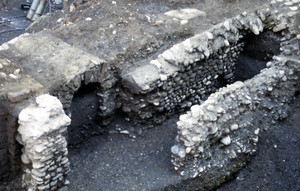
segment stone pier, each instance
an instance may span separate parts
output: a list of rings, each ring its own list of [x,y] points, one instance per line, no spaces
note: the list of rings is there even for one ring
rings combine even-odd
[[[22,178],[23,182],[23,186],[29,190],[55,190],[67,184],[66,176],[69,171],[69,165],[67,143],[67,127],[70,123],[70,118],[64,114],[62,105],[58,99],[48,94],[39,96],[35,99],[35,103],[30,105],[23,110],[21,112],[19,116],[19,123],[20,125],[18,129],[19,135],[18,140],[23,147],[21,157],[22,163],[22,169],[24,173]]]

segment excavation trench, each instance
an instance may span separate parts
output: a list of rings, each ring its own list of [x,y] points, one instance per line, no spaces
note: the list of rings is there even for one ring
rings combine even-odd
[[[96,114],[98,110],[97,95],[97,84],[81,87],[74,96],[70,110],[72,123],[69,129],[69,154],[71,170],[69,177],[70,182],[69,189],[75,190],[160,190],[164,188],[175,189],[172,185],[176,185],[182,187],[189,184],[173,168],[171,161],[171,153],[170,149],[175,143],[175,138],[177,134],[177,127],[176,123],[179,117],[179,113],[174,113],[168,116],[168,119],[158,125],[138,125],[128,118],[127,114],[119,110],[116,112],[112,121],[108,126],[101,126],[99,122],[99,118]],[[267,31],[258,36],[250,34],[246,35],[244,49],[239,56],[235,65],[236,69],[234,81],[240,80],[244,81],[253,77],[266,67],[267,61],[271,60],[272,56],[279,53],[279,36],[269,31]],[[226,86],[226,81],[219,77],[219,81],[220,87]]]
[[[148,14],[144,3],[137,5],[144,8],[141,13],[134,2],[102,2],[92,1],[69,11],[58,12],[43,17],[28,29],[28,33],[0,46],[1,99],[8,114],[13,116],[8,121],[0,120],[0,142],[1,150],[0,179],[13,170],[22,169],[22,188],[31,190],[76,190],[212,190],[224,183],[245,166],[257,149],[263,129],[273,128],[280,120],[287,120],[286,128],[274,128],[268,138],[274,143],[272,132],[285,144],[271,146],[281,151],[287,144],[293,154],[298,151],[285,138],[297,146],[297,129],[293,126],[290,131],[290,111],[299,93],[299,31],[296,24],[298,2],[277,2],[258,4],[241,1],[235,6],[226,3],[226,9],[218,2],[201,4],[184,1],[168,8],[162,8],[159,14]],[[273,157],[273,172],[250,182],[262,182],[268,177],[271,184],[291,180],[288,187],[265,187],[271,190],[291,190],[297,184],[300,177],[297,166],[299,157],[292,158],[276,157],[282,154],[266,144]],[[287,171],[279,168],[279,177],[277,163],[282,164],[282,158],[290,165]],[[155,1],[149,1],[150,9],[156,9]],[[258,161],[256,170],[265,168]],[[261,161],[270,161],[264,155]],[[181,9],[192,5],[194,9]],[[296,111],[291,120],[299,116]],[[253,185],[249,190],[257,189],[257,185]],[[254,176],[261,175],[259,170]],[[287,173],[291,168],[293,173]],[[259,152],[265,154],[265,150]]]

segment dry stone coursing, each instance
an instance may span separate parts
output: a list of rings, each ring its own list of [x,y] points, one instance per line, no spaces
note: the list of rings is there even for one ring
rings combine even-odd
[[[36,97],[34,104],[27,106],[19,115],[19,123],[20,125],[18,129],[19,135],[18,140],[23,146],[21,159],[23,163],[23,171],[24,173],[22,178],[24,185],[28,190],[54,190],[67,184],[66,176],[69,171],[69,166],[67,144],[67,127],[70,123],[69,117],[65,115],[62,105],[58,99],[52,96],[47,94]]]
[[[185,114],[180,116],[180,120],[177,124],[179,133],[176,139],[177,144],[173,146],[171,150],[173,154],[173,162],[175,169],[180,171],[181,175],[189,177],[205,176],[208,171],[217,171],[232,162],[229,162],[244,155],[244,158],[256,152],[256,145],[258,141],[258,134],[261,129],[273,123],[277,120],[287,118],[289,109],[288,104],[295,93],[300,88],[298,83],[300,75],[300,61],[292,58],[287,58],[283,56],[269,63],[270,68],[263,71],[254,78],[245,82],[238,82],[221,89],[217,92],[209,97],[202,105],[196,105],[192,106],[190,111]],[[230,171],[236,171],[235,166]]]

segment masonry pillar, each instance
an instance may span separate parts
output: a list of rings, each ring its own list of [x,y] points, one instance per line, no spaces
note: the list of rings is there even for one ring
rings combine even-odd
[[[30,190],[55,190],[67,184],[66,176],[69,171],[69,162],[67,156],[68,154],[66,137],[67,135],[67,125],[69,125],[71,121],[69,117],[65,115],[62,105],[57,98],[46,94],[37,97],[34,103],[23,109],[19,115],[19,126],[18,131],[20,135],[17,139],[23,146],[21,159],[22,163],[23,177],[22,175],[23,186]]]

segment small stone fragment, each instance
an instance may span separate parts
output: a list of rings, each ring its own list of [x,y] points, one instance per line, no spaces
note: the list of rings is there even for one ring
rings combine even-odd
[[[122,134],[129,134],[129,131],[127,130],[123,130],[119,132]]]
[[[228,20],[227,20],[224,22],[224,26],[228,32],[230,29],[230,24]]]
[[[221,142],[225,145],[230,145],[231,141],[231,139],[229,135],[221,139]]]
[[[179,149],[177,145],[175,145],[171,147],[171,151],[172,153],[177,155],[179,151]]]
[[[3,72],[0,72],[0,80],[3,79],[5,79],[7,75]]]
[[[20,71],[20,69],[16,69],[14,72],[14,75],[17,75],[15,76],[19,75]]]
[[[231,125],[230,129],[233,131],[238,129],[240,127],[236,124],[232,124],[234,125]]]
[[[17,76],[13,74],[9,74],[9,77],[14,80],[17,80],[19,78]]]
[[[297,11],[298,9],[298,7],[296,6],[292,6],[288,8],[293,11]]]
[[[30,162],[30,161],[27,156],[27,155],[23,153],[21,156],[21,159],[24,164],[29,164]]]

